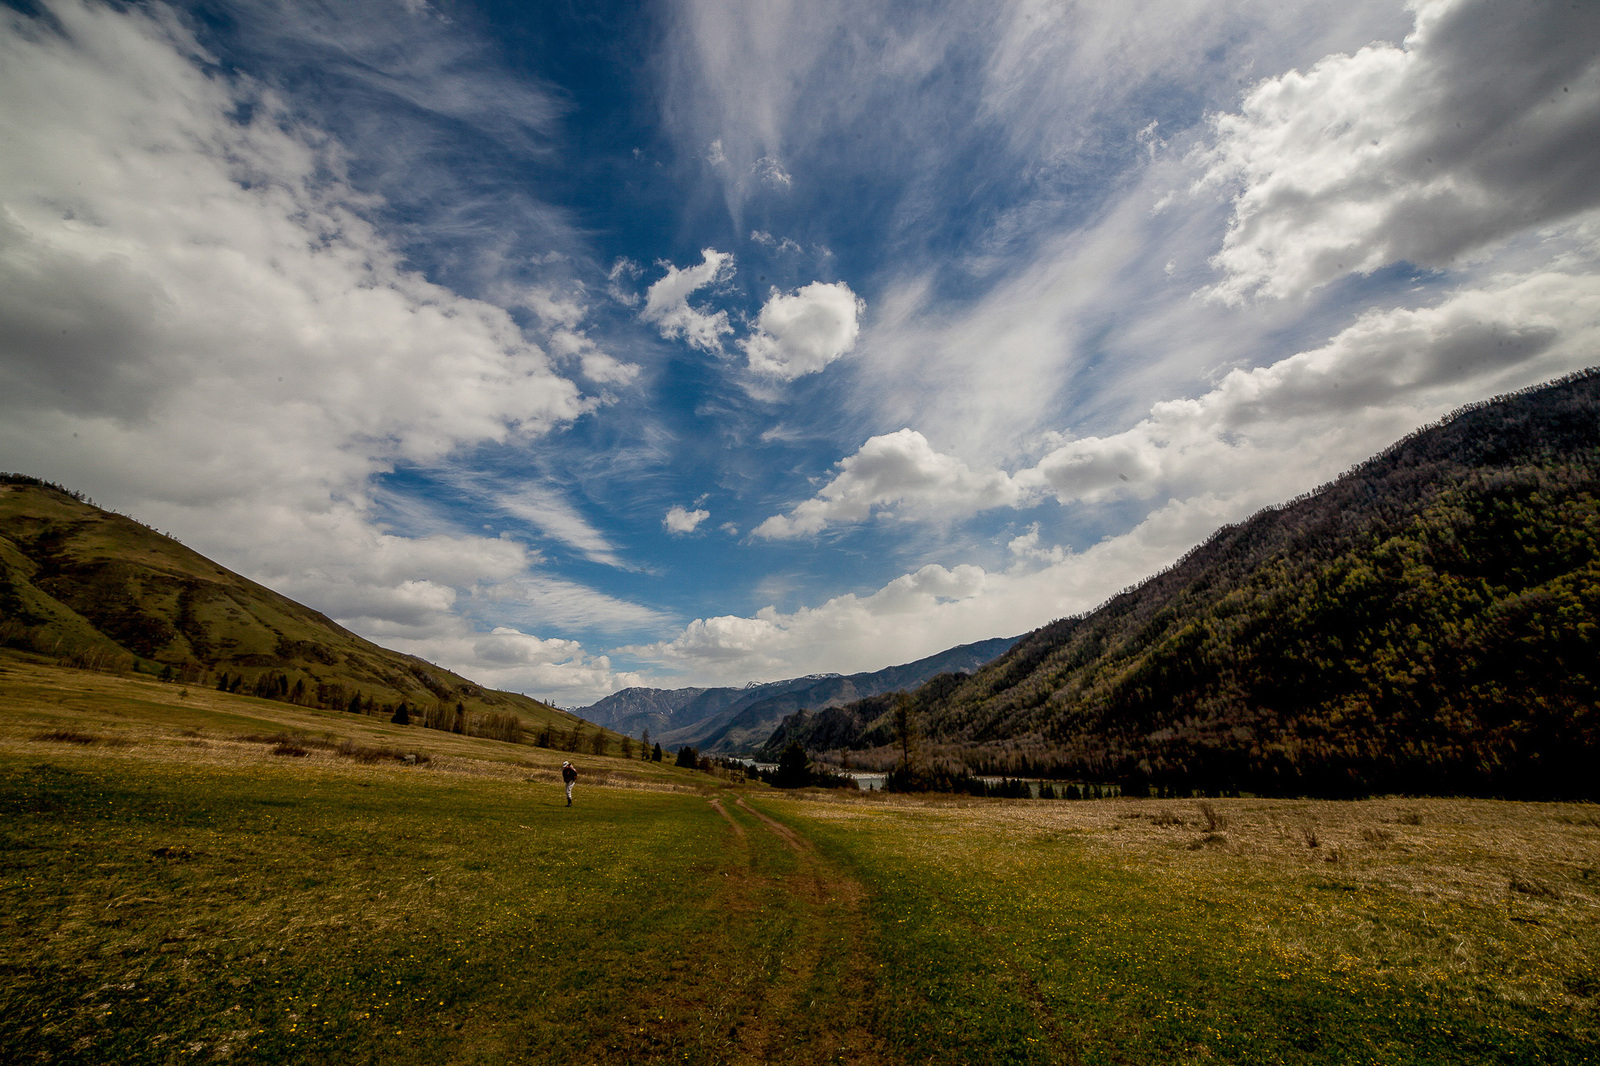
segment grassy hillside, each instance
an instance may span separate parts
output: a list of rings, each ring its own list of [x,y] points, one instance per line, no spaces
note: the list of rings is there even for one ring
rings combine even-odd
[[[555,771],[562,754],[223,693],[10,659],[0,665],[0,1046],[15,1063],[384,1063],[388,1066],[495,1063],[968,1063],[1579,1064],[1600,1053],[1595,973],[1600,971],[1600,822],[1592,806],[1431,800],[1346,803],[1287,800],[1017,802],[785,795],[647,763],[584,758],[574,807],[565,807]]]
[[[528,697],[486,689],[421,659],[385,649],[346,630],[319,613],[232,572],[133,519],[97,508],[69,491],[18,475],[0,475],[0,645],[31,650],[62,662],[126,671],[138,670],[195,685],[219,686],[308,706],[347,709],[354,706],[383,717],[400,704],[440,720],[445,727],[490,727],[513,715],[529,733],[572,732],[579,720]]]
[[[928,750],[982,769],[1056,774],[1168,790],[1248,791],[1265,794],[1362,795],[1390,792],[1600,799],[1600,545],[1600,373],[1591,373],[1475,407],[1411,437],[1317,492],[1220,532],[1172,568],[1087,615],[1059,621],[1026,637],[1008,654],[959,684],[919,694],[918,714]],[[855,712],[862,729],[849,745],[871,743],[876,706]],[[814,722],[838,741],[849,715]]]

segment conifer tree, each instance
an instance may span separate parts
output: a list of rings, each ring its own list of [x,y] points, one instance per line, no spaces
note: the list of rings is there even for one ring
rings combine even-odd
[[[799,788],[810,784],[811,776],[810,761],[804,748],[798,741],[792,741],[780,756],[773,780],[774,786],[782,788]]]

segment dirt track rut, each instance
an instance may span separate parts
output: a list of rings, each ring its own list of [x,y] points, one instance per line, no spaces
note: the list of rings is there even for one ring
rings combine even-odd
[[[761,990],[755,1008],[738,1023],[731,1063],[882,1063],[890,1058],[871,1031],[872,955],[866,948],[866,920],[863,912],[864,890],[858,881],[826,859],[801,833],[747,804],[741,796],[731,802],[755,823],[751,831],[716,798],[709,801],[730,827],[730,845],[751,854],[762,832],[778,839],[793,857],[793,868],[779,877],[777,886],[792,903],[792,922],[782,943],[775,974]],[[775,887],[772,874],[757,874],[749,861],[743,867],[750,871],[745,883],[729,885],[730,892],[752,894]]]

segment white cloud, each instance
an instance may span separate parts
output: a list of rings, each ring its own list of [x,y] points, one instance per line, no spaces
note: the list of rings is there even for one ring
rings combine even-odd
[[[15,14],[6,15],[3,136],[9,148],[0,166],[4,344],[9,404],[22,415],[63,409],[159,433],[183,419],[226,427],[201,454],[216,463],[249,440],[256,425],[288,441],[305,434],[316,451],[367,450],[366,459],[434,460],[460,444],[537,432],[582,414],[589,406],[500,308],[458,296],[404,269],[400,256],[349,205],[362,199],[318,171],[333,164],[334,149],[256,96],[251,120],[240,125],[229,117],[247,93],[194,66],[199,47],[171,21],[62,1],[51,9],[66,31],[62,38]],[[179,482],[192,461],[170,469]],[[262,458],[240,457],[246,471]]]
[[[830,526],[862,522],[876,512],[902,505],[927,513],[936,509],[963,515],[984,509],[1017,504],[1021,497],[1017,485],[1002,470],[974,471],[956,458],[936,452],[922,434],[910,429],[870,438],[857,453],[840,461],[838,474],[811,499],[798,504],[787,516],[770,517],[753,531],[757,537],[779,539],[815,534]]]
[[[1216,262],[1228,276],[1216,291],[1227,299],[1253,294],[1296,295],[1348,272],[1367,273],[1399,260],[1437,269],[1528,227],[1548,224],[1600,206],[1600,52],[1600,5],[1546,0],[1511,6],[1491,0],[1416,0],[1416,26],[1401,48],[1378,43],[1263,82],[1248,94],[1239,113],[1216,116],[1208,180],[1239,183],[1233,220]]]
[[[623,287],[623,283],[636,281],[643,273],[643,268],[627,257],[620,257],[613,264],[607,274],[608,284],[606,288],[607,294],[618,303],[628,307],[636,307],[642,298],[637,292]]]
[[[787,237],[779,239],[768,232],[760,230],[752,230],[750,237],[752,241],[765,246],[774,248],[777,252],[786,252],[798,254],[804,251],[796,241]]]
[[[1459,291],[1436,307],[1367,313],[1323,346],[1256,369],[1233,369],[1209,392],[1197,398],[1160,402],[1140,423],[1118,434],[1068,441],[1015,479],[1025,487],[1047,489],[1064,502],[1120,495],[1154,496],[1236,492],[1248,484],[1248,497],[1260,505],[1307,490],[1409,430],[1468,402],[1533,384],[1590,365],[1600,347],[1600,285],[1594,275],[1548,273],[1502,280],[1497,287]]]
[[[63,482],[178,535],[198,550],[376,638],[437,660],[450,639],[473,639],[464,611],[512,593],[592,628],[663,624],[662,614],[537,575],[538,556],[507,539],[449,534],[400,537],[379,528],[371,480],[399,464],[448,465],[462,449],[534,439],[596,408],[500,306],[462,296],[408,269],[404,256],[365,215],[383,204],[344,183],[342,147],[255,83],[221,73],[177,17],[161,5],[121,8],[57,0],[45,5],[49,21],[0,11],[0,16],[0,385],[0,448],[9,467]],[[577,329],[581,304],[535,288],[520,299],[567,333],[562,354],[577,359],[592,379],[622,381],[634,372],[600,352]],[[498,118],[471,100],[431,96],[429,106],[460,118],[527,129],[550,114],[525,92]],[[571,512],[545,508],[544,527],[595,558],[615,557],[609,545]],[[454,664],[482,681],[465,652]]]
[[[819,671],[856,672],[905,663],[963,643],[1025,633],[1053,620],[1087,610],[1166,565],[1224,525],[1249,515],[1256,505],[1207,495],[1162,506],[1126,533],[1105,540],[1080,553],[1038,547],[1036,540],[1023,544],[1030,553],[1047,557],[1044,567],[1034,558],[1001,572],[970,565],[928,565],[894,579],[870,595],[841,595],[816,606],[785,613],[768,606],[749,619],[733,616],[695,620],[670,641],[618,650],[680,673],[680,684],[708,685],[738,683],[754,678],[786,678]]]
[[[559,329],[550,334],[548,345],[552,355],[576,359],[584,377],[596,383],[624,385],[632,383],[642,370],[637,364],[622,362],[601,349],[583,331]]]
[[[710,313],[691,308],[688,298],[698,290],[726,282],[733,274],[733,255],[707,248],[702,251],[703,259],[700,264],[681,270],[669,263],[663,263],[667,273],[649,286],[640,318],[656,325],[663,336],[669,339],[682,338],[692,346],[708,352],[721,352],[721,336],[733,332],[726,311]]]
[[[1414,427],[1478,398],[1530,385],[1589,365],[1600,348],[1600,289],[1594,274],[1551,273],[1501,279],[1497,287],[1459,291],[1435,307],[1368,313],[1320,347],[1259,368],[1230,370],[1213,389],[1196,398],[1161,401],[1132,427],[1107,436],[1061,437],[1037,463],[1011,474],[999,469],[974,470],[954,457],[935,451],[923,435],[911,428],[870,439],[814,497],[756,527],[756,536],[775,539],[809,535],[886,512],[957,519],[991,508],[1033,506],[1046,494],[1066,503],[1122,497],[1183,499],[1212,493],[1261,506],[1313,487]],[[1027,556],[1038,546],[1019,537],[1012,550]]]
[[[664,528],[671,534],[678,535],[692,533],[703,522],[710,517],[710,512],[702,509],[689,510],[680,505],[675,505],[668,510],[663,521]]]
[[[527,693],[562,707],[582,707],[623,688],[649,683],[637,673],[616,670],[607,656],[589,654],[577,641],[541,638],[507,626],[496,626],[487,633],[471,632],[460,626],[420,641],[394,635],[388,642],[392,647],[418,655],[490,687]]]
[[[786,190],[792,186],[793,181],[792,177],[777,159],[765,156],[756,161],[752,168],[752,174],[769,187]]]
[[[1061,546],[1041,547],[1039,523],[1033,523],[1026,532],[1012,539],[1007,546],[1008,552],[1016,558],[1051,563],[1059,563],[1065,560],[1071,553]]]
[[[806,608],[787,615],[768,606],[752,618],[726,616],[696,620],[670,641],[618,650],[687,673],[685,683],[700,684],[711,678],[793,676],[819,669],[840,670],[873,669],[907,660],[894,657],[918,645],[950,619],[930,627],[927,620],[946,606],[972,603],[984,590],[989,577],[978,567],[964,565],[949,569],[934,564],[895,579],[870,596],[841,595],[816,609]],[[949,647],[946,643],[919,655]]]
[[[813,282],[788,295],[774,291],[760,312],[753,335],[740,342],[753,372],[790,381],[821,370],[853,348],[859,335],[859,318],[865,305],[844,282],[831,283]]]
[[[539,486],[526,486],[514,494],[502,495],[494,501],[500,509],[534,525],[547,535],[575,549],[593,561],[624,569],[629,567],[619,556],[614,545],[574,507],[555,490]]]

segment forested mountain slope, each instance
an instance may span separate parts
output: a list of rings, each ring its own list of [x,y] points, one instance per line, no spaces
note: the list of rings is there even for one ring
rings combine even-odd
[[[631,735],[648,728],[654,738],[672,746],[691,745],[711,753],[751,752],[770,736],[780,720],[796,711],[857,700],[885,692],[917,686],[943,672],[975,669],[999,656],[1015,642],[1015,637],[992,639],[955,647],[910,663],[849,675],[817,675],[745,686],[741,688],[625,689],[577,712],[587,719]]]
[[[1024,637],[1007,655],[941,692],[918,693],[920,725],[928,750],[959,754],[969,765],[1013,772],[1035,770],[1141,785],[1334,795],[1409,792],[1600,798],[1600,725],[1595,712],[1600,690],[1600,372],[1592,372],[1475,406],[1414,434],[1316,492],[1219,532],[1166,571],[1083,616],[1061,620]],[[857,732],[844,746],[882,742],[881,714],[876,735]]]

